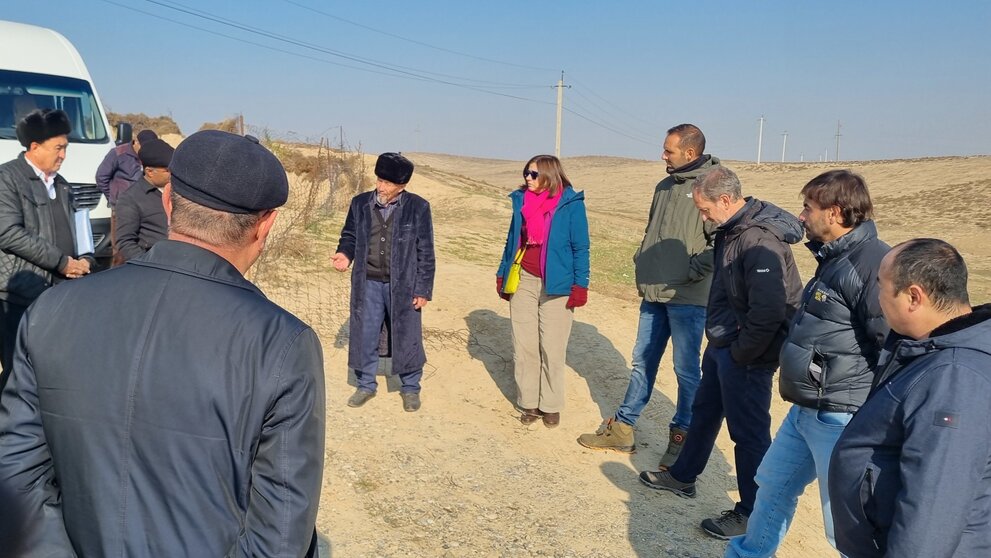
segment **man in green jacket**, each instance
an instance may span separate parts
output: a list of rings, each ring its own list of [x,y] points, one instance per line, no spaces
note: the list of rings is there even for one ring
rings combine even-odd
[[[692,200],[692,184],[700,173],[720,164],[717,158],[704,154],[705,140],[702,130],[691,124],[681,124],[668,130],[662,154],[669,175],[655,186],[644,238],[634,257],[637,287],[642,299],[637,336],[633,350],[631,376],[624,400],[613,417],[605,421],[595,433],[582,434],[577,441],[586,448],[631,453],[635,448],[633,428],[652,394],[661,359],[670,338],[674,347],[674,369],[678,384],[676,410],[670,424],[669,445],[661,460],[661,467],[670,466],[676,459],[684,442],[690,421],[694,396],[700,381],[700,353],[713,266],[712,246],[701,217]]]

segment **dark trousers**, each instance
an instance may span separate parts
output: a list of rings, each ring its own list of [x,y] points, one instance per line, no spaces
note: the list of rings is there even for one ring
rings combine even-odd
[[[729,347],[715,348],[709,345],[704,352],[702,362],[702,378],[694,400],[692,418],[685,443],[677,461],[669,470],[673,477],[682,482],[694,482],[705,468],[725,416],[731,439],[735,445],[734,449],[738,488],[741,500],[734,508],[739,513],[749,516],[753,508],[757,491],[756,472],[771,442],[770,427],[770,405],[773,368],[749,368],[733,362]]]
[[[358,388],[374,392],[377,388],[376,376],[379,362],[379,341],[383,322],[391,317],[391,295],[390,284],[372,280],[366,280],[365,293],[362,303],[362,319],[360,335],[362,351],[360,368],[354,370]],[[422,377],[422,369],[398,375],[402,383],[401,392],[420,392],[420,381]],[[404,301],[411,304],[411,301]]]
[[[2,372],[0,372],[0,394],[3,389],[11,372],[17,336],[17,332],[20,321],[28,307],[0,300],[0,335],[2,339],[2,347],[0,347],[0,364],[2,364]]]

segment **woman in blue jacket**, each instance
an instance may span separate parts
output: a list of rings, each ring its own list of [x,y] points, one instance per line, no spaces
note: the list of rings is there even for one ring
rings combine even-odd
[[[573,318],[573,309],[586,303],[590,272],[588,227],[583,193],[575,191],[565,174],[558,158],[548,155],[538,155],[529,160],[523,170],[524,184],[510,194],[513,212],[503,256],[496,277],[498,294],[510,303],[514,356],[514,373],[517,386],[517,403],[522,411],[520,421],[528,426],[541,418],[547,427],[557,427],[565,400],[564,377],[566,351]],[[511,293],[513,281],[506,281],[516,260],[520,263],[518,287]]]

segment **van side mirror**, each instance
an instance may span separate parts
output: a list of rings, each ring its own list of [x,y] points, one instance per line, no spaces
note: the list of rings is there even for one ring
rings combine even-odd
[[[119,122],[116,127],[116,145],[120,145],[131,142],[133,133],[131,124],[124,122]]]

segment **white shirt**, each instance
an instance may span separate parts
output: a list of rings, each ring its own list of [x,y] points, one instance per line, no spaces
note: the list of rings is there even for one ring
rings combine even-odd
[[[49,199],[53,200],[56,198],[55,179],[56,173],[48,175],[42,171],[32,162],[26,156],[24,159],[30,166],[46,187]]]

